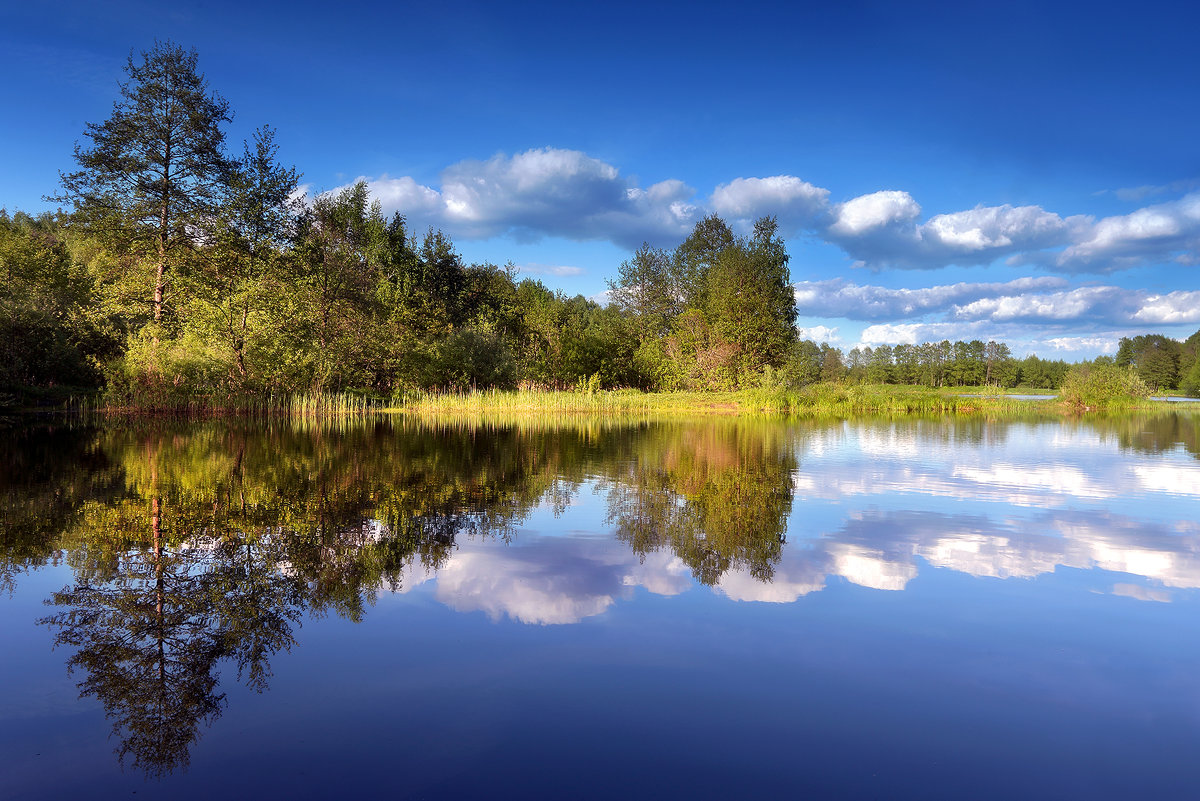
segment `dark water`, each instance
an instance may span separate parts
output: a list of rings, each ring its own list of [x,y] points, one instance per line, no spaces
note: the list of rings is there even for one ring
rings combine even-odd
[[[27,426],[0,434],[0,798],[793,798],[1196,798],[1200,734],[1200,454],[1195,416],[1180,414],[1085,423],[857,422],[818,425],[746,420],[652,423],[420,425],[398,421],[346,428],[161,423]]]

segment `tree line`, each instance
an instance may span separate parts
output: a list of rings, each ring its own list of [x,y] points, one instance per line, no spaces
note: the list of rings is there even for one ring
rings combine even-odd
[[[512,264],[467,264],[441,230],[414,231],[402,215],[385,216],[362,182],[337,192],[304,198],[297,169],[280,163],[273,129],[265,125],[233,156],[226,145],[229,103],[208,88],[193,51],[166,41],[130,60],[110,119],[87,125],[56,199],[67,208],[51,215],[0,214],[0,390],[19,392],[30,387],[103,388],[111,401],[154,404],[193,395],[237,396],[342,391],[394,397],[415,390],[533,387],[547,388],[732,389],[782,381],[794,386],[833,380],[932,385],[1058,386],[1068,366],[1062,362],[1013,358],[1006,344],[980,341],[840,349],[799,339],[786,250],[774,218],[764,217],[743,237],[717,216],[705,217],[675,249],[640,248],[609,283],[608,304],[551,290],[539,281],[520,277]],[[1196,336],[1181,344],[1161,336],[1122,342],[1117,362],[1136,368],[1154,387],[1200,389]]]

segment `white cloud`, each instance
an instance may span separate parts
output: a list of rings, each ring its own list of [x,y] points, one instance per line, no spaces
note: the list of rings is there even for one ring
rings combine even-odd
[[[794,176],[778,175],[765,178],[737,178],[726,184],[719,185],[713,192],[709,200],[711,210],[724,217],[736,220],[750,220],[766,215],[776,216],[784,230],[788,233],[815,226],[817,220],[827,213],[829,190],[815,186]]]
[[[378,201],[386,211],[399,211],[411,219],[418,219],[437,214],[442,206],[442,197],[440,193],[428,187],[419,184],[410,177],[391,178],[385,175],[377,179],[367,180],[367,185],[373,199]]]
[[[523,274],[530,275],[548,275],[560,277],[575,276],[583,274],[585,270],[577,266],[557,265],[547,265],[535,263],[529,263],[518,266],[518,271]]]
[[[920,269],[940,268],[952,264],[988,264],[1006,254],[1034,252],[1067,244],[1071,236],[1086,225],[1086,217],[1064,218],[1035,206],[979,206],[970,210],[937,215],[924,223],[918,223],[921,207],[907,192],[884,191],[855,198],[837,207],[834,221],[825,232],[825,237],[841,246],[861,266],[877,270],[885,268]]]
[[[1097,310],[1103,309],[1105,317],[1122,313],[1126,318],[1136,307],[1136,294],[1116,287],[1102,286],[1098,287],[1084,287],[1062,292],[1043,294],[1011,295],[977,300],[955,308],[953,314],[956,319],[973,320],[988,319],[996,322],[1033,319],[1053,321],[1074,320],[1095,314]]]
[[[1109,285],[1067,288],[1067,279],[1057,276],[1024,277],[1005,282],[960,283],[919,288],[896,288],[852,283],[841,279],[799,282],[794,285],[797,308],[806,322],[817,323],[812,318],[841,318],[871,322],[860,334],[858,345],[873,346],[975,338],[1007,342],[1019,353],[1054,351],[1064,356],[1112,353],[1121,336],[1132,336],[1168,326],[1189,326],[1200,322],[1200,291],[1183,290],[1161,294]],[[801,337],[820,339],[801,328]]]
[[[1135,321],[1150,324],[1176,324],[1200,322],[1200,291],[1177,291],[1162,295],[1151,295],[1145,298],[1143,305],[1131,318]]]
[[[822,325],[808,327],[801,327],[797,328],[797,333],[800,340],[811,340],[818,343],[827,343],[836,345],[840,343],[839,329],[836,327],[829,327]]]
[[[574,150],[539,148],[508,156],[500,153],[485,161],[465,160],[443,170],[440,189],[422,185],[410,177],[363,179],[386,212],[399,212],[407,216],[415,229],[430,225],[471,240],[506,235],[529,241],[552,235],[580,240],[607,239],[632,250],[645,240],[668,245],[685,237],[698,217],[699,209],[689,201],[696,193],[679,180],[662,181],[643,190],[621,175],[615,166]]]
[[[935,216],[920,228],[921,238],[932,246],[939,245],[946,250],[965,253],[1014,248],[1038,249],[1059,244],[1069,229],[1082,225],[1082,218],[1064,219],[1037,206],[1015,207],[1004,205],[993,207],[977,207],[971,210]]]
[[[1104,218],[1092,225],[1088,231],[1058,255],[1052,265],[1058,269],[1074,272],[1109,272],[1148,263],[1173,260],[1192,261],[1200,249],[1200,192],[1193,192],[1178,200],[1139,209],[1129,214]]]
[[[837,235],[853,237],[888,226],[909,222],[920,216],[921,208],[908,192],[887,190],[860,196],[839,205],[835,211],[834,221],[830,227],[830,231]]]
[[[1131,598],[1137,600],[1164,603],[1171,603],[1170,593],[1164,590],[1157,590],[1137,585],[1125,583],[1118,583],[1113,586],[1111,595]]]
[[[1067,280],[1057,277],[1026,277],[1004,282],[982,283],[960,283],[913,289],[854,284],[841,279],[812,282],[797,282],[794,287],[798,309],[801,315],[809,314],[862,320],[885,319],[916,316],[946,310],[963,301],[970,303],[980,298],[1007,296],[1014,293],[1027,293],[1036,290],[1062,288]]]
[[[611,164],[573,149],[539,148],[483,160],[465,160],[443,169],[439,187],[427,186],[408,176],[364,179],[386,211],[406,214],[415,230],[431,224],[459,237],[482,239],[505,235],[528,241],[550,236],[581,240],[607,240],[632,251],[644,241],[666,247],[680,242],[703,215],[714,211],[740,230],[760,215],[776,215],[786,236],[808,233],[842,248],[860,266],[871,268],[933,269],[952,265],[984,265],[1006,256],[1015,264],[1031,263],[1062,272],[1102,273],[1154,262],[1200,263],[1200,192],[1194,191],[1182,198],[1096,221],[1085,215],[1061,216],[1036,205],[993,205],[937,214],[922,222],[922,207],[908,191],[883,189],[834,204],[830,191],[795,176],[738,177],[716,186],[705,200],[680,179],[667,179],[643,188]],[[1128,197],[1140,197],[1195,185],[1178,181],[1172,185],[1118,191]]]
[[[413,582],[413,587],[435,577],[434,597],[456,611],[482,611],[495,621],[506,617],[523,623],[544,625],[576,623],[585,618],[600,615],[638,586],[658,595],[678,595],[693,586],[690,568],[670,552],[656,552],[640,557],[621,542],[596,538],[550,538],[538,538],[518,547],[483,541],[463,541],[437,573],[426,573]]]
[[[1113,354],[1116,350],[1119,337],[1115,336],[1074,336],[1052,337],[1040,340],[1031,341],[1030,346],[1036,349],[1047,350],[1054,352],[1070,354],[1089,353]]]
[[[942,334],[951,327],[957,332],[961,327],[942,324],[917,324],[878,324],[865,327],[860,336],[860,343],[870,346],[905,344],[918,344],[922,342],[939,340],[943,338]]]

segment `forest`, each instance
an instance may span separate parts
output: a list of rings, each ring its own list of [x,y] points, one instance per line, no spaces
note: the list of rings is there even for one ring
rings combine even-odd
[[[609,280],[608,303],[554,291],[508,264],[466,264],[445,232],[413,230],[402,215],[385,216],[362,181],[343,190],[304,197],[297,168],[279,162],[275,130],[264,125],[233,154],[225,138],[232,111],[197,70],[197,53],[167,42],[131,58],[110,119],[88,125],[53,200],[61,205],[53,214],[0,213],[0,402],[100,393],[110,405],[161,406],[201,397],[216,399],[349,392],[373,398],[403,398],[407,393],[490,388],[688,390],[725,390],[767,386],[801,387],[820,382],[1058,388],[1071,366],[1062,361],[1014,357],[1008,344],[979,340],[841,349],[798,337],[788,254],[774,218],[764,217],[744,236],[717,216],[706,217],[674,248],[641,247]],[[1159,334],[1122,339],[1112,362],[1135,370],[1150,388],[1200,394],[1199,331],[1182,343]]]

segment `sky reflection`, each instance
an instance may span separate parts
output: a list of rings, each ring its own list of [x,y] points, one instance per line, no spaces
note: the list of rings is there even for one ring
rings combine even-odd
[[[979,578],[1030,579],[1065,568],[1122,575],[1101,580],[1107,593],[1140,600],[1170,601],[1172,589],[1200,589],[1200,528],[1192,501],[1200,492],[1200,465],[1181,447],[1148,453],[1132,452],[1107,432],[1056,423],[998,425],[967,431],[935,423],[861,424],[795,429],[797,467],[790,478],[794,494],[785,543],[768,577],[735,562],[713,582],[714,591],[731,600],[789,604],[828,587],[832,579],[880,591],[903,591],[925,570],[944,569]],[[604,537],[542,537],[534,520],[508,547],[489,542],[463,542],[438,571],[424,573],[420,581],[435,583],[434,597],[453,609],[534,624],[572,623],[604,613],[639,587],[658,595],[676,595],[704,584],[670,546],[660,542],[639,555]],[[675,495],[666,479],[650,495],[631,493],[631,483],[598,482],[585,487],[571,504],[566,521],[542,521],[547,531],[557,527],[638,529],[639,521],[653,523],[652,508],[687,508],[687,492]],[[590,493],[610,506],[606,521],[599,522],[596,502],[583,502]],[[710,533],[694,518],[691,538],[704,542]]]
[[[316,757],[306,742],[321,735],[342,764],[368,740],[439,766],[430,776],[458,776],[466,741],[484,758],[502,743],[537,744],[577,784],[579,741],[627,759],[677,741],[681,770],[703,769],[730,751],[705,733],[770,729],[743,751],[746,773],[723,783],[719,797],[779,795],[742,786],[745,777],[789,775],[798,750],[844,780],[860,778],[865,730],[881,777],[867,797],[967,742],[979,770],[1051,753],[1068,758],[1073,736],[1103,733],[1124,749],[1148,742],[1147,708],[1164,721],[1194,697],[1199,654],[1190,635],[1200,580],[1200,465],[1193,418],[1171,416],[1142,420],[1024,423],[906,421],[805,424],[743,419],[639,424],[429,426],[404,422],[319,430],[163,423],[19,433],[0,469],[0,581],[11,595],[0,621],[17,657],[1,664],[0,714],[21,723],[0,735],[30,787],[44,778],[34,754],[54,752],[63,735],[92,750],[78,786],[108,775],[102,797],[139,770],[179,797],[211,797],[211,783],[237,760],[289,760],[298,796]],[[1160,746],[1186,742],[1196,723],[1187,716],[1137,758],[1191,766]],[[31,693],[52,693],[41,718],[26,713]],[[412,726],[396,727],[395,709],[417,716]],[[763,761],[763,741],[779,745],[774,759]],[[46,784],[51,798],[82,793]],[[490,770],[479,769],[479,789],[493,786]],[[1079,776],[1091,761],[1059,772]],[[364,752],[371,766],[392,763]]]

